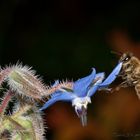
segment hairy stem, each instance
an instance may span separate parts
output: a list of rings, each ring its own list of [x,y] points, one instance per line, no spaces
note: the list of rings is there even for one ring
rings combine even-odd
[[[4,113],[7,106],[12,97],[13,97],[14,93],[10,90],[8,90],[4,97],[3,98],[3,99],[0,106],[0,114],[3,114]]]

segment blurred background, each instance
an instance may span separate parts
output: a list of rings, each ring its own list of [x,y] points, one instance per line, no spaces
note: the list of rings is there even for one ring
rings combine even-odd
[[[87,75],[91,72],[91,68],[95,67],[98,72],[105,71],[108,75],[119,60],[115,55],[110,53],[111,50],[123,52],[131,51],[140,59],[140,1],[123,1],[119,0],[115,1],[91,0],[41,0],[37,1],[29,0],[0,0],[0,63],[2,67],[9,63],[14,64],[18,61],[33,67],[33,69],[37,70],[37,73],[43,76],[45,83],[50,85],[52,83],[57,79],[71,79],[75,80],[79,78]],[[97,139],[114,140],[129,139],[140,140],[140,102],[137,97],[133,88],[127,88],[111,94],[100,92],[96,93],[92,100],[92,104],[89,105],[88,114],[88,126],[83,128],[70,103],[57,103],[48,109],[46,110],[44,118],[48,127],[46,131],[46,138],[49,140],[92,140]]]

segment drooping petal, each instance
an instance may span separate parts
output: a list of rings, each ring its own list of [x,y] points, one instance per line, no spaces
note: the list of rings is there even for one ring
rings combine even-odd
[[[115,80],[119,73],[122,67],[122,62],[120,62],[114,69],[111,73],[105,80],[105,82],[104,80],[102,84],[100,84],[100,87],[107,87],[108,86]]]
[[[74,85],[73,89],[76,95],[80,97],[82,97],[86,96],[87,92],[87,90],[89,86],[93,81],[95,77],[96,73],[96,71],[93,67],[92,72],[92,73],[88,76],[80,79],[75,82]]]
[[[58,101],[72,101],[76,96],[74,94],[65,92],[66,93],[59,92],[61,93],[57,93],[53,95],[55,96],[51,96],[53,97],[47,101],[43,106],[44,107],[40,108],[40,112],[41,111],[46,109],[53,104]]]
[[[89,90],[87,94],[88,97],[91,97],[93,94],[94,96],[94,94],[98,89],[103,80],[105,76],[105,73],[101,72],[103,73],[100,73],[96,74],[96,76],[92,84],[89,88]]]

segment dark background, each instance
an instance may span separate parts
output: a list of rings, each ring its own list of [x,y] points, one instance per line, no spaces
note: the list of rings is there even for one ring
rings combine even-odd
[[[73,79],[75,80],[86,75],[90,72],[92,67],[95,67],[99,73],[99,71],[104,71],[108,74],[117,62],[116,56],[110,53],[111,50],[119,51],[123,52],[127,51],[131,51],[138,57],[140,57],[140,1],[124,1],[116,0],[118,1],[100,0],[59,0],[40,0],[36,1],[30,0],[1,0],[0,3],[0,63],[2,67],[9,63],[14,64],[18,61],[33,67],[37,72],[38,74],[42,75],[46,84],[53,83],[55,79]],[[48,113],[47,121],[49,128],[47,134],[48,140],[55,139],[55,135],[61,135],[62,126],[65,128],[64,121],[69,122],[69,118],[75,115],[73,119],[79,123],[79,120],[77,119],[73,109],[69,104],[59,103],[50,109],[45,113]],[[90,106],[90,110],[89,117],[93,120],[99,110]],[[97,94],[97,99],[93,105],[94,106],[100,106],[100,102],[104,101],[110,95],[104,96],[100,100]],[[86,130],[79,125],[79,133]],[[128,133],[127,131],[122,133],[122,135]],[[73,127],[67,132],[70,133]],[[118,133],[119,127],[115,133]],[[61,127],[54,127],[58,126],[59,123]],[[90,130],[90,126],[89,127],[85,128]],[[132,134],[131,130],[128,134]],[[53,121],[49,118],[55,119]],[[133,130],[135,128],[129,127]],[[57,124],[53,123],[52,122],[57,122]],[[117,138],[120,139],[124,136]],[[102,134],[105,131],[101,131]],[[80,140],[82,139],[78,138],[76,139]],[[135,99],[137,101],[136,96]]]
[[[77,78],[86,73],[93,67],[97,67],[97,71],[109,71],[111,66],[113,67],[112,63],[115,63],[112,59],[113,55],[111,55],[109,50],[110,44],[107,40],[111,40],[109,34],[112,30],[117,29],[125,30],[131,37],[137,41],[140,37],[139,33],[140,29],[139,24],[139,12],[140,2],[118,1],[99,1],[95,0],[93,1],[85,0],[87,1],[75,0],[42,0],[38,1],[26,0],[11,0],[7,1],[0,1],[0,59],[1,65],[12,63],[16,63],[18,60],[23,63],[32,66],[49,81],[56,78]]]

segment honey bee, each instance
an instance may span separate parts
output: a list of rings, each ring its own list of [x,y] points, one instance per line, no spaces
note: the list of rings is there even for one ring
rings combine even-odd
[[[118,90],[122,87],[135,87],[135,90],[138,97],[140,100],[140,60],[131,53],[127,52],[127,53],[122,54],[122,56],[121,56],[119,61],[122,62],[123,62],[122,68],[120,74],[118,75],[122,78],[123,82],[115,89]]]

